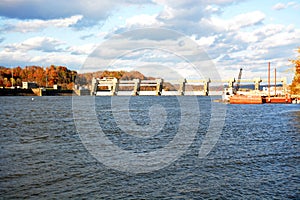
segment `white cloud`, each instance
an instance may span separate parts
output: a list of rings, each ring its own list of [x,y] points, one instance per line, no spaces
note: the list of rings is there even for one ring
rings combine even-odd
[[[66,52],[69,52],[74,55],[87,55],[91,53],[96,47],[98,45],[94,44],[86,44],[82,45],[76,46],[71,46],[66,49]]]
[[[275,4],[272,8],[275,10],[279,10],[287,8],[286,7],[286,5],[282,3],[279,3]]]
[[[238,15],[232,20],[229,21],[228,25],[228,29],[231,30],[237,30],[243,27],[251,26],[261,22],[265,19],[265,14],[260,11],[254,11],[252,12],[246,13]]]
[[[20,49],[16,51],[8,51],[7,49],[3,49],[5,50],[0,51],[0,60],[2,60],[1,65],[7,66],[9,67],[32,65],[37,65],[42,66],[54,64],[57,65],[62,65],[70,67],[70,65],[72,69],[80,67],[84,62],[86,58],[86,56],[77,55],[73,55],[68,52],[39,52],[38,54],[31,51],[27,51],[24,49]]]
[[[6,66],[18,66],[18,65],[22,66],[23,64],[28,62],[28,52],[23,52],[17,51],[15,52],[3,50],[1,52],[0,50],[0,55],[1,65]]]
[[[43,56],[44,62],[45,63],[59,65],[70,66],[78,68],[83,64],[86,58],[86,56],[72,55],[73,54],[64,53],[60,53],[52,52],[54,53],[47,54],[47,57]],[[36,63],[41,63],[41,61],[37,61]]]
[[[206,69],[207,66],[202,63],[210,60],[194,41],[175,31],[164,29],[148,28],[146,29],[138,29],[130,32],[125,32],[112,38],[101,45],[88,58],[84,68],[89,71],[102,70],[108,69],[117,69],[124,68],[122,69],[137,68],[145,65],[149,66],[153,65],[157,66],[159,65],[168,66],[175,70],[182,66],[182,63],[187,62],[195,63],[195,65]],[[188,71],[188,69],[185,70],[181,69],[182,75],[187,75],[182,71]],[[209,73],[211,70],[203,70],[203,73]],[[160,36],[159,40],[155,37]],[[213,38],[209,39],[213,41]],[[199,39],[203,42],[204,40]]]
[[[252,32],[239,31],[236,35],[235,38],[238,40],[240,40],[246,43],[253,43],[258,41],[258,37]]]
[[[220,11],[221,10],[217,7],[215,7],[211,5],[207,5],[205,9],[207,11],[212,13],[216,13]]]
[[[169,20],[175,17],[175,11],[174,9],[170,7],[165,5],[163,11],[161,12],[159,17],[164,20]]]
[[[85,1],[79,0],[61,0],[57,1],[49,0],[5,0],[0,2],[0,15],[7,18],[11,18],[25,20],[36,20],[34,19],[49,20],[63,18],[67,18],[71,16],[78,15],[85,16],[76,24],[76,28],[89,27],[96,25],[105,20],[114,12],[120,8],[126,6],[132,6],[145,5],[153,4],[151,1],[145,0],[134,1],[130,0],[113,0],[115,1],[107,0],[89,0]]]
[[[212,4],[222,5],[227,4],[231,4],[239,1],[235,0],[206,0],[206,2],[208,2]]]
[[[50,27],[57,27],[59,28],[68,27],[75,24],[84,17],[81,15],[76,15],[67,18],[59,19],[45,20],[33,19],[35,20],[19,21],[18,23],[14,24],[8,24],[4,25],[3,31],[9,31],[26,33],[27,32],[32,32],[39,31],[45,28]]]
[[[213,17],[210,19],[203,19],[200,23],[204,26],[213,27],[215,31],[236,31],[242,28],[255,25],[262,22],[265,18],[265,14],[260,11],[252,11],[254,12],[245,13],[238,15],[231,19],[227,20],[225,20],[219,17]]]
[[[294,30],[294,26],[288,25],[290,26],[285,27],[284,25],[278,24],[270,24],[263,26],[256,29],[250,32],[251,31],[238,31],[236,34],[235,38],[244,42],[249,43],[247,44],[252,44],[261,40],[263,40],[268,37],[270,37],[283,31],[285,31],[289,32]]]
[[[220,70],[220,73],[223,78],[228,78],[233,77],[232,73],[238,73],[238,69],[242,66],[245,67],[245,77],[250,78],[261,77],[266,78],[266,70],[267,62],[270,61],[274,67],[280,67],[289,65],[288,59],[293,57],[293,53],[292,50],[298,47],[300,42],[300,29],[296,29],[294,25],[270,24],[267,25],[262,25],[254,27],[250,29],[241,29],[236,31],[224,32],[217,35],[213,44],[206,48],[208,50],[208,54],[214,59],[216,64]],[[287,76],[286,74],[281,76]],[[290,81],[289,76],[288,79]]]
[[[256,35],[271,36],[278,33],[282,32],[285,28],[285,26],[281,24],[268,24],[264,26],[255,30],[254,33]],[[289,28],[291,27],[289,26],[288,26]]]
[[[217,36],[216,35],[207,37],[201,37],[200,39],[196,39],[196,36],[194,35],[190,38],[192,39],[200,46],[204,48],[206,48],[213,44],[214,44],[215,41]]]
[[[296,45],[300,43],[300,30],[297,30],[293,32],[283,32],[276,34],[273,35],[269,37],[266,37],[264,41],[260,44],[266,48],[274,47],[278,47],[292,44]]]
[[[16,43],[7,45],[5,47],[5,51],[13,52],[16,51],[26,51],[35,50],[44,52],[61,51],[61,49],[59,49],[60,46],[64,44],[65,43],[61,41],[50,37],[32,37],[34,38],[30,38],[20,43]]]
[[[280,10],[285,9],[289,7],[296,7],[297,5],[297,3],[295,2],[289,2],[285,4],[283,3],[278,3],[273,6],[272,9],[276,10]]]
[[[86,58],[93,50],[96,46],[96,44],[73,45],[68,47],[66,43],[57,39],[49,37],[34,37],[26,40],[20,43],[15,43],[6,45],[0,53],[0,60],[3,60],[2,65],[6,65],[10,66],[15,64],[22,65],[21,63],[25,63],[26,66],[31,64],[38,65],[53,64],[70,66],[77,67],[81,66]]]
[[[137,15],[130,18],[126,19],[126,26],[128,27],[141,26],[159,26],[163,24],[156,19],[157,15],[149,15],[143,14],[141,15]]]

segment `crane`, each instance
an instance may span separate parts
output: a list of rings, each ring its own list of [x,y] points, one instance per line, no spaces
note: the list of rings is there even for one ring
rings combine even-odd
[[[240,69],[237,82],[235,90],[235,95],[237,93],[240,87],[241,78],[242,74],[242,68],[240,68]]]

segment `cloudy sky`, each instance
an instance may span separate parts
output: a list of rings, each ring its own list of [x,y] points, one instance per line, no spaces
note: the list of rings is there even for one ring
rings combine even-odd
[[[300,5],[299,1],[279,0],[154,0],[61,0],[57,1],[49,0],[0,0],[0,65],[10,67],[32,65],[47,66],[51,64],[67,66],[72,69],[81,71],[96,70],[85,66],[86,61],[93,55],[97,55],[101,62],[110,65],[110,69],[136,69],[140,66],[165,66],[177,68],[181,72],[189,76],[189,60],[194,64],[198,64],[195,49],[205,51],[214,64],[218,72],[222,78],[236,77],[241,66],[244,70],[243,78],[266,77],[267,62],[271,62],[272,66],[277,68],[278,76],[290,76],[289,81],[293,75],[286,72],[291,66],[288,59],[296,58],[296,48],[300,46]],[[176,45],[185,46],[185,48],[178,49]],[[210,70],[205,67],[201,70]],[[121,35],[122,41],[117,35]]]

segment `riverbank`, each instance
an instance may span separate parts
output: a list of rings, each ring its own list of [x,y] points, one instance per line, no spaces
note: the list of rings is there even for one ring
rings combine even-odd
[[[42,88],[25,89],[21,88],[1,88],[0,91],[0,96],[72,96],[73,94],[73,90],[55,90],[51,88],[46,88],[48,89]]]

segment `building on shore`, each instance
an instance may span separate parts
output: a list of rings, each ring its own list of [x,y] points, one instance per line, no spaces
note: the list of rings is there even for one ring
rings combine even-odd
[[[38,87],[37,83],[33,82],[22,82],[22,88],[25,89],[38,88]]]

